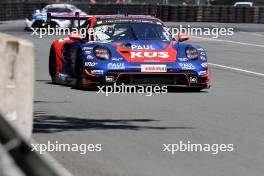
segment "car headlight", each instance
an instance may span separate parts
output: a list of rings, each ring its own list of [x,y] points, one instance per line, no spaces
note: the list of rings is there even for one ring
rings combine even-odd
[[[97,46],[96,48],[95,46],[94,52],[95,56],[99,58],[104,60],[108,60],[110,57],[110,52],[108,48],[101,46]]]
[[[187,49],[185,50],[187,58],[191,60],[194,60],[198,58],[198,53],[197,49],[192,47],[187,47],[189,48],[185,48]]]

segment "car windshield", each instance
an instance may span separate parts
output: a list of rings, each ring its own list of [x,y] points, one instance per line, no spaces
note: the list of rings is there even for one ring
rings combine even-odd
[[[171,41],[172,39],[170,34],[166,28],[167,27],[157,24],[152,24],[132,23],[119,23],[115,24],[107,24],[94,27],[94,40],[97,41],[109,41],[130,40],[154,40]]]
[[[72,11],[70,9],[66,8],[48,8],[47,11],[47,13],[72,13]]]

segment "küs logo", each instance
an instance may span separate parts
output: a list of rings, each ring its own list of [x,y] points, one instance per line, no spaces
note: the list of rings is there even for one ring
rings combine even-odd
[[[131,57],[132,58],[145,58],[143,57],[152,58],[169,58],[169,53],[167,52],[158,52],[154,51],[144,52],[136,52],[132,51],[131,53],[130,51]]]

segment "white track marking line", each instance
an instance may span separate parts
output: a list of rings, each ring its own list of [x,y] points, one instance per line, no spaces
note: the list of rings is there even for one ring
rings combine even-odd
[[[243,72],[256,75],[260,76],[264,76],[264,73],[261,73],[248,70],[239,68],[232,67],[219,64],[212,63],[208,63],[208,64],[213,66],[222,68],[227,69]],[[234,41],[225,40],[215,39],[201,37],[193,36],[194,38],[198,38],[206,40],[216,41],[223,42],[238,44],[245,45],[249,46],[262,47],[264,48],[264,45],[261,45],[246,43]]]
[[[264,37],[264,35],[264,33],[263,32],[260,33],[251,32],[240,32],[238,33],[243,33],[247,35],[251,35]],[[261,33],[263,33],[263,34],[261,34]]]
[[[230,43],[243,45],[252,46],[264,48],[264,45],[253,44],[249,43],[240,42],[227,40],[216,39],[210,38],[200,37],[196,36],[192,36],[193,38],[197,38],[205,40],[216,41]]]
[[[260,76],[264,76],[264,73],[261,73],[252,71],[239,68],[232,67],[218,64],[212,63],[208,63],[208,64],[213,66],[222,68],[227,69],[238,71],[247,73],[256,75]]]

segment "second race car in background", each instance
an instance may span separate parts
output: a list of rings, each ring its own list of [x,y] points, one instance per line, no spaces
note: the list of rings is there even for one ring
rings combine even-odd
[[[59,14],[62,15],[73,15],[77,12],[81,15],[87,15],[75,6],[70,4],[51,4],[46,6],[41,10],[36,10],[35,13],[34,13],[26,18],[25,23],[26,25],[25,30],[29,30],[32,28],[40,28],[45,27],[47,20],[47,13],[49,13],[53,15]],[[65,28],[71,27],[74,25],[71,21],[67,20],[53,19],[51,25],[52,27]]]
[[[65,38],[54,41],[50,49],[49,66],[49,72],[53,83],[58,83],[69,84],[75,81],[76,85],[81,87],[86,86],[90,87],[98,85],[129,84],[136,85],[164,85],[176,87],[187,87],[195,90],[199,90],[210,87],[209,76],[210,73],[207,62],[207,57],[204,49],[198,45],[182,42],[188,39],[188,35],[178,35],[177,38],[172,37],[166,26],[158,19],[152,16],[138,15],[108,15],[106,16],[95,16],[86,20],[87,31],[93,31],[93,33],[88,33],[84,36],[79,34],[70,34],[68,38]]]

